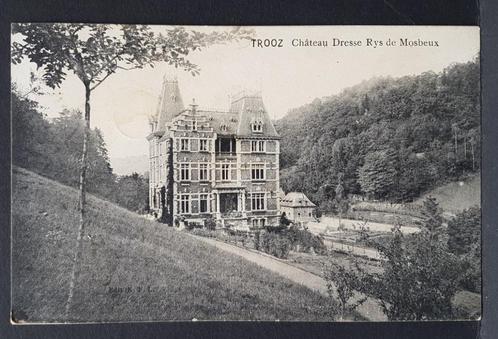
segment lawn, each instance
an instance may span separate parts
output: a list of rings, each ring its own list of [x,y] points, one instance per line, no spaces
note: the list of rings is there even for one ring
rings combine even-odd
[[[146,219],[106,201],[90,196],[89,201],[87,235],[83,243],[83,258],[80,264],[73,301],[68,318],[64,318],[73,255],[76,245],[78,195],[76,190],[19,168],[13,168],[12,229],[12,313],[15,320],[21,322],[56,322],[73,321],[88,322],[111,321],[146,321],[206,319],[219,320],[276,320],[331,320],[330,301],[325,297],[238,257],[233,256],[166,226]]]
[[[443,210],[450,213],[455,214],[465,209],[475,206],[480,206],[481,184],[481,179],[479,174],[462,181],[453,182],[440,186],[425,194],[416,201],[415,204],[421,204],[426,196],[433,196],[438,202]]]

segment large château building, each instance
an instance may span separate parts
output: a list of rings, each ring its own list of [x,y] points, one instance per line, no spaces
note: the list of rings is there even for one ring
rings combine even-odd
[[[229,111],[200,109],[194,102],[185,109],[177,80],[169,81],[165,77],[156,116],[150,120],[151,132],[147,138],[149,142],[150,168],[150,207],[153,213],[169,224],[174,224],[178,220],[201,223],[209,217],[215,218],[218,225],[231,226],[238,228],[257,228],[268,225],[278,225],[279,217],[279,136],[274,127],[265,108],[260,94],[242,94],[232,99]]]

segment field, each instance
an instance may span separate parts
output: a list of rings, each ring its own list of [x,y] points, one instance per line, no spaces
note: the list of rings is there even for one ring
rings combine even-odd
[[[440,186],[425,194],[414,203],[420,204],[426,196],[432,196],[437,200],[444,211],[452,214],[456,214],[460,211],[476,205],[480,206],[481,186],[481,179],[479,175],[471,177],[464,181],[453,182]]]
[[[78,217],[77,207],[78,199],[76,190],[19,168],[13,168],[12,237],[12,318],[18,322],[53,322],[76,321],[84,322],[117,321],[189,320],[193,319],[234,320],[242,319],[291,320],[332,320],[330,311],[333,306],[328,299],[302,286],[296,284],[239,257],[231,256],[224,252],[156,222],[150,221],[111,203],[94,197],[89,197],[88,223],[83,244],[83,258],[79,265],[73,302],[68,317],[64,318],[73,254],[75,249]]]

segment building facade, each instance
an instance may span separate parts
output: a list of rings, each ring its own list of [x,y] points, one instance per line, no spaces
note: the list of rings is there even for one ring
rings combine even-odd
[[[281,212],[286,214],[286,217],[290,220],[294,222],[302,222],[304,223],[315,219],[314,209],[315,211],[316,205],[312,202],[311,202],[305,194],[300,192],[290,192],[285,197],[281,199]]]
[[[177,81],[169,81],[165,78],[156,116],[150,120],[151,132],[147,138],[149,142],[150,166],[150,207],[154,214],[169,224],[176,224],[178,220],[201,223],[208,218],[214,218],[218,225],[230,226],[245,229],[274,225],[278,225],[280,210],[278,195],[279,187],[279,137],[265,108],[260,94],[242,94],[232,100],[229,110],[225,111],[200,109],[194,102],[185,109]]]

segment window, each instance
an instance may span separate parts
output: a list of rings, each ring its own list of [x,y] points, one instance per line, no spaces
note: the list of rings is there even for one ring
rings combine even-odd
[[[180,213],[185,214],[190,213],[190,199],[189,195],[181,195],[180,198]]]
[[[262,133],[263,131],[263,125],[262,121],[256,121],[251,125],[252,127],[252,131],[256,133]]]
[[[208,140],[206,139],[200,139],[199,142],[199,151],[208,151]]]
[[[230,180],[230,165],[228,164],[222,164],[221,167],[221,180]]]
[[[264,152],[265,150],[265,141],[263,140],[255,140],[251,141],[251,151],[254,152]]]
[[[208,194],[200,194],[199,203],[199,208],[200,213],[206,213],[209,211],[208,208]]]
[[[251,179],[254,180],[264,180],[265,178],[265,165],[263,164],[252,164],[251,167]]]
[[[180,150],[183,151],[188,151],[190,150],[190,146],[189,139],[181,139],[180,142]]]
[[[251,208],[253,211],[264,210],[265,208],[265,193],[252,193],[251,198]]]
[[[232,154],[236,153],[236,142],[234,138],[225,138],[221,137],[216,140],[215,149],[216,153],[232,153]]]
[[[182,181],[186,181],[190,180],[190,168],[189,164],[182,163],[180,166],[180,180]]]
[[[197,121],[192,121],[192,130],[195,130],[193,131],[197,130]]]
[[[206,164],[200,164],[199,167],[199,180],[204,181],[209,180],[208,171],[208,165]]]
[[[256,228],[263,227],[265,226],[265,219],[253,219],[252,222],[252,226]]]

